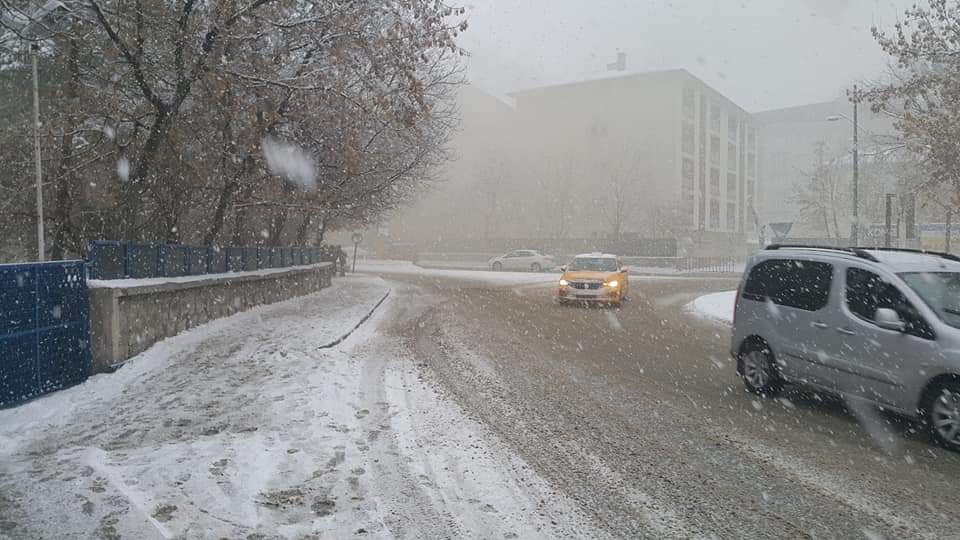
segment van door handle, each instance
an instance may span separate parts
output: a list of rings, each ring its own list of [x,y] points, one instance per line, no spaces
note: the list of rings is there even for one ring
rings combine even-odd
[[[820,329],[824,329],[828,328],[828,324],[822,322],[816,321],[818,322],[812,322],[811,325],[812,327]]]
[[[856,334],[855,332],[846,328],[841,328],[836,329],[838,333],[849,336],[855,336]]]

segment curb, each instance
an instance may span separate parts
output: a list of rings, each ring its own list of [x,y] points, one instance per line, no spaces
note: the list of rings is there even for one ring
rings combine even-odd
[[[338,345],[344,341],[354,332],[369,319],[390,295],[391,290],[388,290],[376,303],[365,316],[361,318],[360,321],[345,333],[336,339],[323,345],[318,346],[318,349],[328,349]]]

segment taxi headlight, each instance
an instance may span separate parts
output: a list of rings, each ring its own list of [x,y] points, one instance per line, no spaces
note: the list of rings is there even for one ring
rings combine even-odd
[[[618,287],[619,283],[617,280],[612,280],[604,284],[606,286],[611,288],[615,288]]]
[[[569,284],[569,282],[568,281],[564,279],[560,279],[559,284],[561,286],[568,286]]]

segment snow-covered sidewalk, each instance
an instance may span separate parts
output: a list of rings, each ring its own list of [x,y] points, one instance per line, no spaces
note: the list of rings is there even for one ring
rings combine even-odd
[[[76,537],[81,538],[171,538],[432,537],[482,536],[492,538],[590,535],[573,508],[487,432],[441,396],[425,380],[391,323],[412,314],[409,306],[387,300],[367,322],[336,348],[317,349],[355,326],[391,287],[380,278],[355,276],[336,280],[331,288],[309,296],[264,307],[209,323],[155,345],[113,374],[95,376],[84,384],[0,413],[0,538]]]
[[[692,313],[697,316],[716,322],[727,324],[732,324],[736,297],[736,291],[724,291],[700,296],[686,306],[687,311]]]

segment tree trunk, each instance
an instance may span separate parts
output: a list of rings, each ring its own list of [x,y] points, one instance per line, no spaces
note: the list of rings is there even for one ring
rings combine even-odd
[[[72,179],[72,174],[68,172],[73,156],[73,132],[77,126],[76,101],[79,95],[80,74],[78,53],[78,45],[72,38],[69,42],[68,65],[70,78],[65,87],[66,107],[67,120],[61,140],[60,162],[56,175],[56,185],[53,217],[56,229],[54,233],[53,244],[50,255],[52,260],[63,260],[67,250],[66,244],[72,228],[71,216],[73,205],[73,200],[70,183]]]
[[[253,163],[253,157],[247,154],[242,163],[240,169],[232,179],[225,183],[220,192],[210,227],[203,237],[203,245],[211,245],[216,241],[222,230],[226,220],[226,215],[227,211],[234,199],[234,196],[240,187],[241,179],[249,173]]]
[[[840,232],[837,214],[836,209],[832,209],[832,214],[834,229],[834,233],[835,239],[839,241],[841,237],[840,236]]]
[[[299,246],[304,246],[306,242],[306,236],[313,221],[314,211],[308,209],[304,214],[303,218],[297,230],[296,245]]]
[[[55,199],[53,217],[56,229],[54,233],[53,243],[50,255],[51,260],[62,260],[65,254],[68,232],[71,226],[70,217],[72,206],[72,199],[70,191],[70,175],[67,171],[70,160],[72,156],[73,138],[72,134],[66,133],[61,137],[61,158],[57,173]],[[72,126],[67,125],[65,129],[72,131]]]
[[[271,245],[278,246],[282,245],[282,236],[286,223],[289,212],[287,208],[279,208],[271,220],[271,225],[269,233],[269,237]]]

